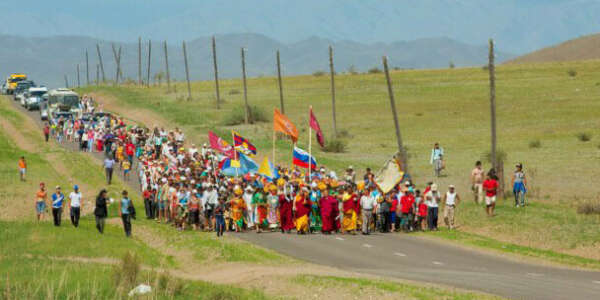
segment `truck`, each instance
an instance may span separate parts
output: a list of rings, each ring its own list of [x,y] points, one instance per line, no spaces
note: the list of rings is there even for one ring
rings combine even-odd
[[[28,110],[36,110],[40,108],[40,104],[42,101],[43,95],[47,93],[48,89],[45,87],[32,87],[28,89],[27,93],[25,93],[24,98],[24,104],[23,106]]]
[[[58,113],[69,112],[78,117],[81,113],[80,102],[79,95],[75,92],[69,89],[63,88],[59,88],[48,91],[48,96],[47,107],[48,113],[48,117],[54,117]]]
[[[14,73],[9,76],[8,77],[6,81],[6,90],[7,94],[13,94],[18,82],[25,80],[27,80],[27,76],[26,74],[18,73]]]

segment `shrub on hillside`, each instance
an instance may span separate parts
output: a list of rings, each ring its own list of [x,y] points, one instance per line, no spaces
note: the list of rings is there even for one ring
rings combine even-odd
[[[339,129],[338,136],[340,138],[351,138],[352,136],[348,130],[346,129],[341,129],[340,131]]]
[[[240,94],[240,91],[237,89],[231,89],[233,90],[229,90],[228,94],[231,95],[235,95]]]
[[[134,287],[137,283],[137,279],[141,269],[141,263],[139,258],[136,253],[127,252],[122,258],[119,264],[114,267],[113,272],[113,278],[117,289],[121,289],[124,291],[128,291]]]
[[[577,71],[572,69],[571,69],[567,71],[567,74],[571,77],[576,77],[577,73]]]
[[[346,148],[346,142],[341,139],[333,137],[330,137],[325,143],[325,147],[321,148],[324,152],[339,153],[345,152]]]
[[[592,137],[591,134],[585,132],[581,132],[577,134],[577,138],[582,142],[586,142],[590,141]]]
[[[531,149],[537,148],[541,148],[542,145],[540,140],[538,139],[534,140],[533,140],[529,142],[529,148],[533,148]]]
[[[370,74],[375,74],[382,73],[382,72],[378,67],[374,67],[368,70],[369,75]]]
[[[245,122],[245,110],[243,106],[238,106],[231,111],[224,117],[223,124],[227,126],[232,126],[242,124]],[[252,124],[259,122],[264,122],[268,121],[266,114],[262,109],[254,105],[255,106],[250,106],[249,111],[249,123]]]
[[[581,203],[577,206],[577,213],[580,214],[590,215],[593,214],[599,214],[600,216],[600,201],[596,200],[598,201],[588,201]]]
[[[313,72],[313,74],[312,75],[317,77],[324,76],[325,74],[325,72],[320,70]]]

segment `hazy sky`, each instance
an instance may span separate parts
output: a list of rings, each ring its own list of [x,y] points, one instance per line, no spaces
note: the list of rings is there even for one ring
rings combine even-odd
[[[217,1],[183,0],[42,0],[14,1],[2,0],[0,4],[0,33],[30,36],[65,35],[87,35],[111,40],[132,41],[140,35],[151,39],[177,41],[215,34],[251,32],[260,33],[284,42],[291,43],[312,36],[316,36],[336,40],[350,40],[372,43],[445,36],[471,44],[483,45],[489,37],[495,37],[500,49],[518,54],[597,31],[600,27],[600,0],[502,0],[498,1],[452,0],[315,0],[290,1],[278,0],[221,0]]]

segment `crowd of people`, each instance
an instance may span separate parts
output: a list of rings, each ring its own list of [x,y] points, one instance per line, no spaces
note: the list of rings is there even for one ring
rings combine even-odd
[[[160,223],[169,224],[179,230],[195,230],[214,231],[219,236],[228,231],[278,231],[286,233],[308,234],[318,232],[325,234],[369,234],[374,231],[382,232],[432,230],[438,230],[438,211],[443,208],[443,223],[451,229],[455,227],[454,215],[461,198],[452,184],[443,192],[435,182],[429,182],[420,188],[407,176],[390,191],[383,193],[376,183],[374,172],[367,168],[362,178],[358,178],[353,166],[349,166],[341,177],[322,166],[310,173],[297,167],[276,166],[274,178],[251,173],[230,177],[221,173],[221,163],[226,156],[205,144],[200,147],[186,141],[184,133],[177,128],[171,131],[156,127],[151,129],[125,124],[124,118],[111,114],[97,114],[92,117],[54,120],[44,128],[44,135],[56,138],[60,143],[64,139],[78,143],[81,151],[103,152],[107,184],[111,184],[114,171],[118,169],[126,181],[131,180],[130,173],[135,172],[144,203],[145,217]],[[492,216],[499,185],[493,169],[485,175],[478,161],[471,177],[476,202],[481,203],[484,197],[488,215]],[[131,220],[136,215],[127,191],[123,191],[118,204],[126,235],[131,236]],[[109,206],[112,202],[103,189],[97,197],[94,213],[98,230],[102,233]],[[435,177],[444,168],[443,149],[436,143],[431,156]],[[52,203],[55,224],[59,226],[64,196],[58,188]],[[76,189],[70,196],[70,215],[74,215],[73,207],[78,211],[82,201]],[[36,196],[38,219],[44,213],[40,203],[47,201],[43,185]],[[522,172],[516,173],[515,182],[522,185],[523,195],[525,190],[525,178]],[[85,103],[83,112],[94,112],[93,106]]]

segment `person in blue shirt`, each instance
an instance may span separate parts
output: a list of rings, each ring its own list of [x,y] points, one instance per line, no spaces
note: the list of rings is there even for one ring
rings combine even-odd
[[[55,226],[60,226],[61,222],[63,206],[64,206],[64,201],[65,197],[64,194],[62,194],[60,186],[56,186],[56,192],[52,194],[52,212]]]
[[[123,224],[125,233],[127,237],[131,237],[132,226],[131,225],[131,221],[130,206],[132,206],[133,205],[131,201],[128,197],[128,193],[125,189],[122,193],[122,198],[120,202],[119,203],[119,214],[122,219]]]
[[[441,173],[441,171],[444,167],[443,156],[444,158],[444,151],[442,147],[440,147],[439,143],[435,143],[431,153],[430,162],[433,166],[434,172],[435,177],[439,177]]]

